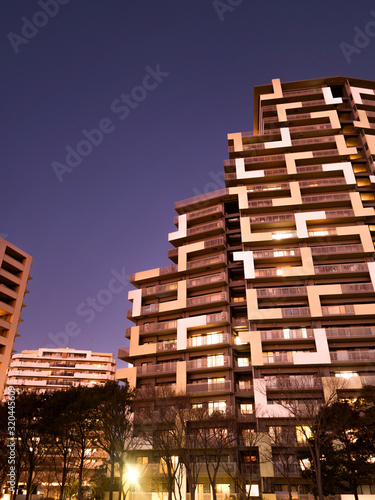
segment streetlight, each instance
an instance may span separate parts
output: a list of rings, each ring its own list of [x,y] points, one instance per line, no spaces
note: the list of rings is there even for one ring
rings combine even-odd
[[[139,472],[136,468],[129,465],[126,465],[126,470],[123,477],[124,477],[124,482],[123,487],[125,487],[124,490],[124,498],[127,499],[128,495],[131,491],[133,486],[138,485]]]

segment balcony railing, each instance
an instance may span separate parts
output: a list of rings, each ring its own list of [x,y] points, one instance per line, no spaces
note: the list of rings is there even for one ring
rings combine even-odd
[[[204,358],[204,357],[192,360],[187,361],[187,370],[203,369],[210,368],[222,368],[231,366],[231,360],[230,356],[221,356],[217,358],[215,357],[208,357]]]
[[[317,100],[305,101],[302,101],[302,107],[319,106],[326,106],[326,104],[325,100],[321,99]],[[273,105],[262,106],[263,112],[273,111],[276,111],[276,105],[272,104]]]
[[[264,364],[292,364],[293,362],[293,356],[291,352],[284,352],[280,353],[263,353],[263,360]]]
[[[123,358],[127,359],[129,356],[129,348],[120,348],[118,349],[118,353],[117,357],[120,359],[124,359]]]
[[[205,305],[214,303],[223,302],[228,302],[228,296],[227,292],[221,292],[219,293],[215,293],[201,296],[197,297],[188,298],[187,301],[187,307],[197,306],[201,305]]]
[[[157,364],[147,364],[140,366],[137,367],[137,375],[147,375],[163,373],[175,373],[176,371],[176,367],[177,363],[172,361],[170,362],[163,363]]]
[[[150,295],[157,295],[164,294],[164,293],[176,291],[178,287],[177,282],[176,283],[172,283],[163,285],[158,285],[142,289],[142,297],[146,297]]]
[[[187,280],[187,287],[190,288],[212,284],[226,281],[226,274],[224,273],[218,273],[207,276],[198,278],[192,278]]]
[[[290,329],[288,328],[284,330],[278,329],[265,331],[261,331],[261,337],[262,341],[271,340],[284,340],[307,339],[314,338],[313,331],[310,329]]]
[[[232,392],[232,384],[230,380],[216,383],[207,383],[187,384],[186,389],[187,394],[196,394],[219,393],[223,393]]]
[[[324,274],[326,275],[340,273],[368,273],[368,268],[367,264],[360,263],[356,264],[347,264],[327,265],[315,266],[315,274]]]
[[[257,289],[257,295],[259,298],[264,297],[286,297],[299,295],[303,296],[307,294],[306,287],[304,286],[301,287],[296,286],[292,287],[269,288],[261,289]]]
[[[268,376],[264,377],[266,382],[266,387],[270,389],[295,390],[305,390],[321,388],[322,386],[322,379],[320,378],[309,375],[305,376],[301,375],[297,376],[287,376],[283,377],[275,376]]]
[[[192,348],[199,347],[199,348],[207,346],[225,344],[229,345],[231,342],[231,335],[228,333],[220,333],[218,334],[201,336],[197,336],[191,337],[187,339],[187,347]]]
[[[154,333],[161,332],[172,331],[177,329],[177,320],[173,320],[169,321],[159,322],[145,324],[140,326],[140,334]],[[207,322],[206,326],[209,325],[220,324],[224,324],[229,322],[229,316],[227,312],[221,312],[207,315]],[[126,328],[126,336],[130,335],[130,329]]]
[[[361,253],[363,252],[363,248],[361,244],[354,244],[352,245],[338,245],[330,246],[312,247],[311,250],[313,256],[324,255],[329,255],[346,254]]]
[[[276,477],[283,476],[291,475],[295,475],[296,476],[301,474],[301,470],[298,463],[285,463],[280,461],[274,461],[273,463],[274,473]]]
[[[326,328],[327,338],[342,338],[351,337],[353,338],[364,337],[362,338],[375,336],[375,326],[359,326],[357,327],[354,326],[350,327],[338,327]]]
[[[177,342],[176,340],[172,340],[170,341],[158,342],[157,345],[157,352],[175,351],[177,348]]]
[[[217,205],[215,206],[209,207],[204,209],[191,212],[187,214],[187,219],[188,221],[206,217],[217,214],[222,214],[223,210],[222,206],[221,205]],[[174,221],[176,225],[178,222],[178,217],[175,217]]]
[[[187,269],[189,270],[198,269],[204,267],[209,267],[215,265],[224,264],[225,262],[225,256],[221,254],[222,255],[218,255],[202,259],[191,261],[187,263]]]
[[[338,351],[334,351],[330,353],[331,359],[332,362],[339,361],[337,362],[344,361],[375,361],[375,350],[369,349],[368,350],[356,351],[350,351],[344,350]]]
[[[193,205],[203,203],[209,200],[222,197],[226,195],[227,193],[227,189],[222,189],[220,190],[204,194],[187,199],[176,202],[175,203],[175,207],[176,209],[191,205]]]
[[[222,220],[202,225],[191,228],[187,230],[187,236],[189,236],[215,231],[224,231],[225,228]]]

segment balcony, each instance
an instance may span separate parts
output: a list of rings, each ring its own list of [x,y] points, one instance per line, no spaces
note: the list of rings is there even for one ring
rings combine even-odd
[[[192,395],[206,395],[223,394],[232,392],[232,384],[230,380],[217,383],[197,383],[187,384],[186,389],[187,394]]]
[[[223,209],[222,204],[218,205],[199,210],[188,213],[187,214],[187,221],[194,221],[201,220],[212,219],[220,217],[223,213]],[[177,225],[178,221],[178,217],[175,217],[174,220],[175,225]]]
[[[327,107],[326,103],[324,99],[317,99],[319,100],[303,101],[302,102],[302,108],[305,107],[311,107],[320,106]],[[262,108],[263,112],[276,111],[276,105],[272,104],[273,105],[262,106]],[[291,93],[290,96],[292,95]]]
[[[285,160],[285,155],[283,154],[279,154],[277,155],[267,155],[263,156],[249,157],[245,158],[245,164],[248,165],[255,164],[259,168],[258,164],[261,163],[283,163]],[[224,165],[225,167],[235,165],[235,161],[234,159],[230,159],[228,160],[224,160]]]
[[[268,365],[271,364],[293,364],[293,357],[292,352],[271,352],[267,353],[263,353],[263,363]]]
[[[201,259],[194,260],[187,263],[187,269],[190,270],[198,270],[202,268],[213,269],[211,268],[221,267],[225,264],[226,260],[226,259],[225,255],[221,254],[222,255],[218,255]]]
[[[218,273],[198,278],[192,278],[187,280],[187,288],[196,288],[205,287],[209,285],[216,284],[226,284],[227,282],[227,277],[225,272],[221,272],[223,273]]]
[[[281,476],[285,477],[286,475],[291,476],[298,476],[301,474],[301,470],[298,463],[287,463],[275,461],[273,463],[274,474],[276,478]]]
[[[17,292],[15,291],[11,288],[7,286],[3,283],[0,283],[0,292],[3,297],[5,296],[8,297],[15,299],[17,298]]]
[[[142,289],[142,297],[147,297],[155,295],[160,296],[168,295],[170,293],[176,292],[178,287],[177,282],[176,283],[172,283],[163,285],[158,285]]]
[[[175,373],[177,364],[177,363],[172,361],[158,364],[145,364],[141,366],[137,366],[137,376],[144,375],[153,375],[170,373]]]
[[[345,255],[346,254],[358,254],[358,255],[363,253],[363,248],[361,244],[355,244],[351,245],[341,245],[323,246],[311,247],[312,255],[315,256],[325,256],[329,257],[331,255],[336,256],[341,254]]]
[[[317,94],[322,94],[322,88],[308,88],[310,89],[292,90],[283,90],[283,96],[284,98],[289,97],[300,96],[304,95]]]
[[[315,266],[315,275],[324,275],[333,274],[337,275],[342,274],[344,275],[349,274],[368,274],[368,268],[367,264],[339,264],[335,265],[321,265]],[[283,277],[283,266],[278,268],[256,269],[255,272],[255,277],[260,278]],[[302,271],[301,274],[302,277]]]
[[[293,492],[292,495],[292,500],[316,500],[316,497],[312,494],[304,494]],[[283,492],[277,491],[275,492],[276,496],[276,500],[289,500],[289,496],[288,492]],[[341,500],[341,495],[326,495],[328,496],[324,496],[324,500]]]
[[[308,375],[284,376],[264,376],[265,380],[267,389],[284,390],[305,390],[318,389],[322,388],[322,379],[319,377],[315,377],[309,374]]]
[[[212,356],[213,357],[204,357],[192,360],[187,361],[187,371],[202,370],[222,368],[231,368],[231,356],[220,356],[216,357]]]
[[[177,350],[177,340],[167,340],[169,341],[165,341],[157,342],[157,351],[158,353],[163,352],[173,351]]]
[[[4,319],[8,317],[9,316],[3,316],[5,317],[0,317],[0,328],[2,328],[6,330],[9,330],[11,326],[11,322],[6,319]]]
[[[231,335],[228,333],[220,333],[218,334],[214,334],[210,335],[210,334],[203,336],[197,336],[191,337],[187,339],[187,346],[189,349],[193,348],[197,348],[202,349],[202,347],[210,347],[216,345],[231,345]]]
[[[130,358],[129,357],[129,348],[119,348],[118,351],[118,356],[117,354],[118,359],[120,359],[124,361],[129,362]]]
[[[291,329],[287,328],[285,329],[277,329],[273,330],[261,331],[261,337],[262,341],[271,341],[278,340],[276,341],[285,340],[294,340],[313,339],[314,337],[312,329],[304,328],[306,329]]]
[[[232,322],[233,326],[247,326],[249,325],[249,321],[247,317],[245,316],[241,317],[234,317],[232,318]]]
[[[375,350],[371,349],[364,350],[350,351],[346,350],[334,351],[330,353],[332,363],[333,362],[369,362],[373,363],[375,360]]]
[[[228,303],[228,292],[220,292],[218,293],[208,294],[203,296],[188,298],[187,301],[187,308],[196,308],[201,306],[205,306],[213,304],[223,304]]]
[[[21,279],[14,274],[11,273],[2,268],[0,268],[0,276],[1,276],[12,283],[13,284],[20,285],[21,281]]]
[[[342,339],[351,338],[357,338],[355,339],[364,338],[375,337],[375,326],[353,326],[351,327],[338,327],[326,328],[327,338],[337,339],[342,338]]]
[[[369,270],[367,264],[363,263],[358,263],[354,264],[345,264],[329,265],[325,265],[315,266],[315,274],[317,275],[322,274],[326,275],[333,274],[368,274]]]
[[[170,321],[158,322],[145,324],[140,326],[140,334],[147,334],[172,332],[177,330],[177,320],[172,320]],[[220,312],[222,313],[210,314],[207,315],[207,322],[206,326],[217,326],[221,325],[228,324],[229,320],[229,315],[225,312]],[[126,328],[126,338],[130,338],[131,332],[131,328]]]
[[[179,214],[183,213],[182,208],[189,206],[196,206],[197,209],[201,209],[206,205],[212,204],[213,201],[216,200],[216,204],[221,198],[223,198],[228,194],[227,189],[222,189],[220,190],[204,194],[187,199],[175,202],[175,209]]]
[[[208,253],[207,250],[213,251],[216,250],[225,248],[226,244],[226,243],[223,237],[219,237],[221,238],[217,238],[204,241],[204,249],[203,249],[198,252],[203,253]],[[168,258],[177,263],[178,259],[178,248],[168,249]],[[189,265],[191,262],[188,263],[188,267],[189,269]],[[194,262],[196,261],[191,261]]]
[[[228,296],[227,292],[221,292],[215,293],[202,295],[196,297],[188,298],[186,302],[186,308],[199,308],[211,305],[211,304],[220,305],[228,303]],[[160,313],[159,309],[160,303],[156,303],[141,307],[141,313],[139,317],[150,315],[170,314],[170,310],[167,310],[162,313]],[[132,309],[127,309],[127,319],[133,319]]]
[[[263,289],[257,289],[257,294],[258,298],[266,298],[271,297],[285,298],[299,296],[307,296],[307,291],[305,286],[299,287],[295,286],[293,287],[267,288]]]

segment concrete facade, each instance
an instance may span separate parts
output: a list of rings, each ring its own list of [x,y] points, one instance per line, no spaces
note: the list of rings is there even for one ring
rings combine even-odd
[[[17,335],[18,325],[21,320],[21,316],[22,308],[25,307],[24,301],[25,293],[28,293],[27,287],[32,261],[32,257],[7,241],[0,237],[0,399],[2,398],[4,387],[11,358],[13,352],[15,339]]]
[[[285,406],[285,400],[299,405],[324,401],[335,391],[338,397],[351,397],[365,384],[375,385],[375,274],[374,247],[375,225],[375,82],[342,77],[333,77],[285,83],[273,79],[272,84],[256,87],[254,94],[254,132],[228,134],[229,159],[224,161],[226,188],[175,203],[177,230],[167,238],[174,247],[167,253],[173,265],[132,274],[130,282],[137,288],[128,294],[134,305],[127,315],[136,324],[125,332],[131,347],[119,350],[119,357],[131,365],[117,372],[117,378],[127,380],[135,388],[168,386],[188,394],[194,404],[226,409],[240,421],[251,413],[254,422],[244,423],[240,453],[244,463],[255,461],[258,469],[251,483],[266,499],[287,498],[286,481],[277,466],[279,449],[269,440],[250,448],[244,439],[252,429],[272,436],[278,426],[290,426],[291,415]],[[292,479],[294,498],[307,491],[296,461]],[[220,491],[235,493],[228,477],[219,474]],[[139,452],[139,460],[152,462],[152,452]],[[207,478],[201,477],[199,492],[208,492]],[[375,494],[374,486],[364,485],[361,494]],[[265,450],[274,458],[270,461],[261,460]]]

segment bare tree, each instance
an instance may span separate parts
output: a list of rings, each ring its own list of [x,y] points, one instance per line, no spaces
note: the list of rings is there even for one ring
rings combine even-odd
[[[204,460],[209,480],[212,490],[213,500],[217,499],[216,490],[216,480],[219,469],[227,467],[227,459],[231,455],[232,449],[237,441],[236,431],[235,418],[231,413],[216,411],[211,413],[206,409],[202,416],[196,424],[201,452]]]
[[[232,430],[234,439],[231,443],[231,455],[233,462],[222,462],[222,466],[227,475],[232,479],[236,487],[238,498],[242,500],[248,500],[253,494],[252,489],[252,485],[257,483],[256,477],[258,477],[260,464],[258,458],[258,451],[262,445],[264,440],[264,433],[257,430],[255,424],[255,416],[252,414],[245,414],[239,419],[233,421],[233,426]],[[251,459],[247,462],[244,461],[244,454]]]
[[[263,462],[270,462],[273,466],[274,470],[286,479],[287,486],[288,488],[289,500],[292,500],[292,479],[299,471],[297,455],[297,445],[296,430],[295,426],[287,425],[274,425],[268,427],[268,433],[270,437],[270,443],[274,452],[268,453],[262,453],[260,459]]]
[[[274,399],[274,402],[284,409],[288,413],[288,417],[295,426],[296,432],[297,444],[306,448],[309,458],[313,465],[314,476],[319,500],[324,500],[321,462],[322,450],[328,438],[324,432],[323,432],[327,425],[327,419],[326,412],[320,410],[325,407],[328,407],[336,401],[338,391],[344,390],[347,386],[347,382],[341,378],[328,378],[324,379],[323,388],[316,396],[311,395],[311,391],[308,391],[306,396],[306,389],[319,388],[314,386],[314,380],[319,380],[319,376],[315,379],[311,376],[307,375],[302,377],[294,378],[285,377],[278,380],[278,386],[283,393],[288,395],[287,399]],[[297,394],[294,400],[289,396]]]
[[[139,435],[148,446],[157,453],[162,462],[162,470],[166,477],[168,486],[168,500],[172,500],[174,491],[176,484],[176,479],[180,466],[180,460],[176,459],[181,448],[181,416],[188,405],[186,396],[180,395],[176,395],[174,390],[168,387],[156,388],[149,388],[139,390],[136,396],[135,405],[135,426]]]

